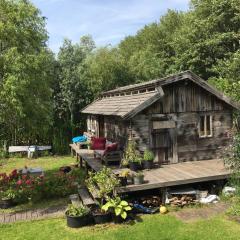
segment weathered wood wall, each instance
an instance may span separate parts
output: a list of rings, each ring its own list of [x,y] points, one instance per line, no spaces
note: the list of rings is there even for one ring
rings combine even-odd
[[[150,138],[149,131],[150,133],[149,124],[149,120],[148,115],[143,114],[139,114],[132,118],[131,127],[132,125],[132,134],[133,140],[134,138],[137,143],[139,151],[143,151],[149,147],[150,143]]]
[[[212,111],[209,112],[212,116],[213,126],[213,137],[199,138],[198,128],[199,114],[197,113],[181,113],[177,115],[177,132],[178,154],[178,162],[187,161],[202,160],[209,159],[220,158],[224,149],[229,143],[231,139],[229,133],[232,127],[232,115],[230,111],[218,111],[220,112]]]
[[[148,108],[148,113],[173,113],[188,112],[211,111],[221,111],[228,107],[224,102],[218,99],[213,95],[200,87],[194,83],[186,80],[187,81],[182,81],[163,87],[164,92],[164,96],[161,101],[158,101]]]
[[[164,116],[168,121],[175,121],[177,127],[168,130],[172,146],[171,145],[170,154],[173,158],[172,162],[190,161],[216,158],[221,157],[222,150],[229,144],[230,138],[229,133],[232,127],[232,108],[225,103],[214,96],[194,83],[186,80],[174,83],[164,87],[164,97],[131,119],[131,124],[127,121],[123,121],[120,117],[104,116],[104,125],[105,137],[110,140],[120,142],[120,146],[125,146],[129,132],[129,127],[131,126],[132,135],[138,144],[139,150],[143,151],[147,148],[153,148],[154,144],[152,128],[153,126],[152,121],[163,121]],[[198,131],[199,116],[204,113],[211,114],[213,123],[213,137],[200,138]],[[155,139],[155,145],[159,144]]]
[[[126,141],[128,137],[128,132],[129,122],[123,121],[122,121],[120,117],[108,116],[104,116],[104,129],[105,137],[110,141],[116,142],[115,141],[119,142],[120,146],[120,147],[124,147],[126,143]]]
[[[156,147],[157,144],[151,139],[153,138],[151,126],[151,121],[156,121],[159,116],[159,121],[165,116],[166,119],[173,120],[176,122],[176,134],[178,162],[211,159],[221,157],[223,149],[228,145],[231,138],[229,135],[232,127],[232,109],[225,103],[192,82],[186,81],[172,84],[164,88],[164,97],[145,110],[140,114],[134,117],[133,120],[135,131],[135,135],[139,138],[140,148],[143,149]],[[199,116],[204,113],[212,115],[213,127],[213,137],[199,138],[198,128]]]

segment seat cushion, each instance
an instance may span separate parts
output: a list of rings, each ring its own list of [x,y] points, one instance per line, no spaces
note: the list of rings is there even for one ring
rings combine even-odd
[[[118,149],[118,143],[113,143],[108,145],[107,144],[105,152],[117,151]]]
[[[105,150],[106,140],[106,138],[99,137],[101,138],[92,137],[91,139],[92,145],[91,143],[91,148],[94,150]]]

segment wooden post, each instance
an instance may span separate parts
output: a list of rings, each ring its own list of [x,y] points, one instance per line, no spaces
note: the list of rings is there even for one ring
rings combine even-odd
[[[81,169],[83,166],[83,160],[81,156],[79,154],[79,163]]]
[[[167,193],[167,189],[168,188],[164,187],[160,189],[160,192],[162,205],[165,205],[166,201]]]

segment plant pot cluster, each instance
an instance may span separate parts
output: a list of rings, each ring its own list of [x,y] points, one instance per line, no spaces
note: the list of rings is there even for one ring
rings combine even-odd
[[[115,187],[119,186],[120,180],[114,175],[112,173],[111,169],[104,167],[102,170],[94,173],[89,173],[89,177],[86,180],[86,185],[90,193],[97,189],[97,194],[94,198],[99,201],[97,208],[90,209],[86,207],[79,203],[77,197],[74,195],[71,196],[72,204],[69,205],[66,211],[67,226],[75,228],[85,226],[91,224],[102,224],[107,223],[113,220],[115,222],[120,222],[124,221],[127,217],[127,211],[131,211],[131,208],[127,202],[123,200],[119,197],[113,194]],[[127,177],[128,171],[122,175],[122,184],[126,184],[125,179]],[[123,220],[118,219],[122,218]]]
[[[130,183],[131,184],[137,184],[135,185],[143,184],[144,182],[144,175],[142,171],[138,171],[133,174],[129,172],[131,171],[129,171],[123,170],[119,175],[118,177],[120,182],[121,186],[125,186]]]
[[[67,222],[67,226],[71,228],[78,228],[90,225],[97,224],[103,224],[108,223],[112,221],[115,223],[123,223],[127,218],[127,214],[126,212],[131,210],[131,208],[126,201],[121,200],[119,197],[118,197],[111,199],[110,197],[108,201],[107,201],[105,205],[102,206],[102,208],[98,208],[92,209],[92,211],[86,207],[82,205],[78,206],[75,206],[72,204],[69,205],[65,213]]]
[[[145,150],[143,156],[141,155],[137,149],[136,144],[133,140],[129,140],[125,152],[123,163],[128,164],[131,170],[136,172],[143,169],[151,169],[153,168],[154,154],[153,152],[149,150]]]

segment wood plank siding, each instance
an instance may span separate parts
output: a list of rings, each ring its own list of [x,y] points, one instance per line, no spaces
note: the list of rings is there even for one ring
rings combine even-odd
[[[155,160],[162,164],[221,158],[222,152],[231,140],[231,131],[233,123],[233,111],[239,108],[239,104],[234,102],[212,87],[212,86],[189,71],[162,79],[123,87],[103,93],[100,100],[95,101],[82,111],[92,115],[94,120],[92,123],[93,130],[96,134],[100,133],[109,140],[119,142],[122,149],[126,144],[129,134],[136,140],[138,148],[142,153],[146,149],[152,149],[155,154]],[[99,131],[99,126],[102,126]]]

